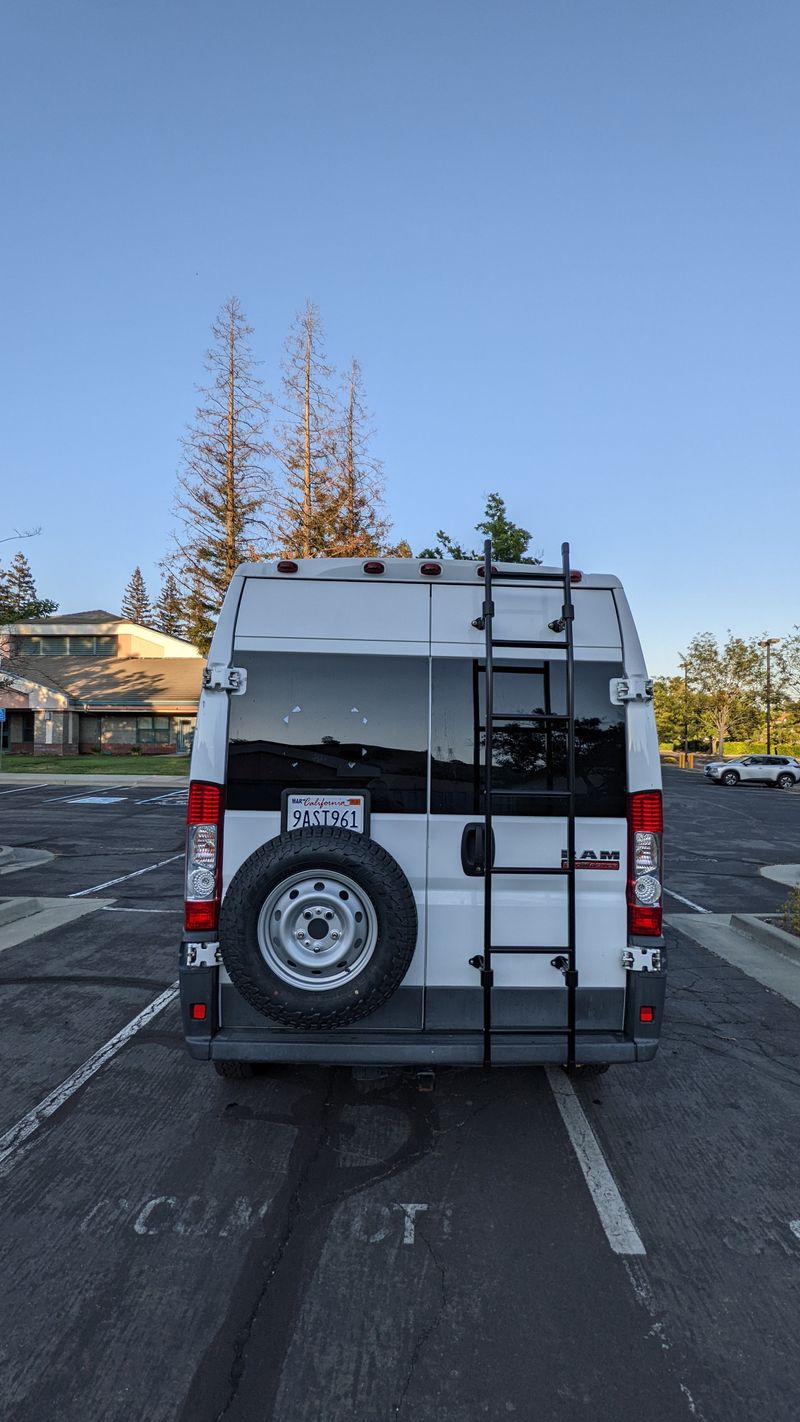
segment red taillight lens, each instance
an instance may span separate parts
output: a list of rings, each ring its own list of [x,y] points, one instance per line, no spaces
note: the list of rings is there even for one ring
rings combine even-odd
[[[662,929],[662,897],[663,857],[662,850],[663,816],[661,791],[646,791],[630,794],[628,805],[629,848],[627,897],[628,901],[628,930],[630,936],[660,936]]]
[[[429,562],[420,564],[420,573],[426,576],[437,576],[441,574],[442,569],[440,563]]]
[[[292,560],[280,560],[276,566],[278,572],[285,574],[292,574],[298,572],[298,563]]]
[[[581,583],[583,575],[582,571],[578,570],[570,570],[570,581],[573,583]]]
[[[218,785],[210,783],[196,781],[191,783],[189,793],[187,815],[187,824],[195,825],[219,821],[221,812],[222,800],[222,788]]]
[[[477,570],[477,575],[482,578],[486,577],[485,576],[485,565],[480,565]],[[493,576],[497,574],[497,568],[495,565],[491,565],[491,572]]]
[[[223,799],[222,787],[212,783],[195,781],[191,783],[188,802],[185,884],[185,927],[187,931],[209,931],[217,928],[220,900]]]
[[[375,560],[371,561],[368,561],[363,564],[363,570],[365,573],[374,575],[381,574],[385,571],[385,566],[383,562]]]
[[[655,1009],[651,1006],[640,1006],[639,1019],[641,1023],[652,1023],[655,1019]]]
[[[190,1016],[192,1020],[203,1021],[206,1019],[207,1011],[206,1005],[202,1003],[192,1003],[190,1007]]]

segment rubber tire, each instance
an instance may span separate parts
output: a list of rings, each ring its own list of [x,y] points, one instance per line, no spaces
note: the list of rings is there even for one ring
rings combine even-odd
[[[217,1074],[226,1079],[237,1080],[248,1079],[255,1075],[255,1065],[246,1061],[224,1060],[214,1060],[213,1065]]]
[[[791,773],[785,772],[778,776],[775,783],[776,787],[783,790],[789,790],[793,788],[796,782],[794,777]]]
[[[733,771],[726,771],[720,778],[720,783],[730,787],[733,787],[739,784],[740,778],[737,772]]]
[[[367,836],[335,827],[286,831],[257,850],[237,871],[224,898],[220,918],[220,946],[222,961],[239,993],[261,1014],[284,1025],[306,1030],[325,1030],[362,1020],[389,999],[406,975],[417,943],[417,913],[412,890],[404,873],[391,855]],[[284,982],[267,964],[258,946],[257,921],[265,900],[276,885],[293,874],[307,870],[322,875],[325,869],[341,872],[358,884],[370,898],[377,917],[377,939],[374,951],[360,972],[339,987],[317,992]]]

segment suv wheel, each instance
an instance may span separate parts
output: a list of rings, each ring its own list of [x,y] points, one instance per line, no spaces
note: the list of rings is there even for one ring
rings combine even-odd
[[[733,770],[727,770],[721,775],[720,779],[722,783],[728,786],[734,786],[738,784],[740,780],[739,774]]]
[[[794,787],[795,781],[794,776],[789,772],[782,772],[777,778],[776,783],[777,787],[783,790],[788,790]]]

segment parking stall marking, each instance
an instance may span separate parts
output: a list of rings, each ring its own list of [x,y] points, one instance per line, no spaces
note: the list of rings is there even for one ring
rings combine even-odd
[[[55,803],[69,801],[76,802],[76,796],[79,800],[85,792],[77,788],[73,788],[68,795],[62,795],[48,799],[47,803]],[[120,790],[127,790],[131,788],[129,785],[122,784],[115,786],[107,786],[97,787],[97,793],[110,794]]]
[[[69,899],[83,897],[150,872],[163,866],[184,858],[184,851],[181,852],[161,861],[102,883],[68,895]]]
[[[670,889],[665,886],[663,892],[700,913],[708,913],[711,911]]]
[[[0,1137],[0,1175],[6,1176],[14,1166],[28,1140],[39,1128],[52,1115],[112,1058],[116,1055],[127,1042],[165,1008],[178,997],[178,983],[176,982],[157,997],[47,1096]]]
[[[645,1255],[646,1250],[604,1156],[599,1143],[569,1080],[562,1068],[545,1067],[548,1081],[609,1244],[614,1252],[622,1256]]]

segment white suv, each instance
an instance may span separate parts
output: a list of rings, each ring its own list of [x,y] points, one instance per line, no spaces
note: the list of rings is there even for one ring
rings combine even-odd
[[[760,783],[787,790],[793,788],[800,780],[800,761],[793,757],[770,755],[751,755],[728,761],[710,762],[705,768],[705,774],[713,783],[734,786],[740,783]]]

